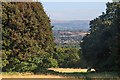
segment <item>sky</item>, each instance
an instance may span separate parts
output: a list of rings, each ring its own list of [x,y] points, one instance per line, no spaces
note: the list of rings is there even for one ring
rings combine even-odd
[[[102,2],[103,1],[101,0],[101,2],[91,2],[95,0],[93,0],[90,2],[81,2],[78,0],[79,1],[79,2],[70,2],[70,1],[72,1],[73,0],[70,0],[67,2],[62,2],[63,1],[60,2],[56,2],[61,0],[58,0],[54,1],[56,0],[48,0],[50,1],[46,0],[43,1],[41,0],[45,11],[46,11],[47,15],[49,16],[51,20],[91,20],[97,17],[103,13],[101,12],[105,12],[106,7],[106,3],[107,2],[110,0],[106,0],[106,2],[105,3],[105,0]],[[77,0],[75,0],[73,1],[78,1]],[[86,1],[88,0],[83,0]],[[68,0],[65,0],[67,1],[68,1]]]
[[[38,1],[45,2],[108,2],[113,0],[40,0]]]

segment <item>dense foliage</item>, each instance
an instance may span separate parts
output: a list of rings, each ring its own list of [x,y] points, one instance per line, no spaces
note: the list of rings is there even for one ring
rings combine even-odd
[[[79,54],[79,48],[72,48],[68,47],[68,48],[63,47],[65,48],[61,47],[56,47],[55,50],[54,56],[53,57],[57,60],[58,64],[59,67],[62,68],[75,68],[79,67],[79,63],[80,59]]]
[[[2,26],[1,28],[2,24],[2,21],[1,23],[2,19],[2,4],[0,2],[0,70],[2,70],[2,57],[1,53],[2,45]]]
[[[27,71],[39,71],[49,67],[56,67],[57,65],[57,63],[55,59],[53,59],[52,54],[54,49],[52,32],[52,28],[50,24],[50,19],[49,19],[44,11],[42,6],[41,3],[37,2],[31,3],[30,2],[28,3],[6,2],[7,3],[2,3],[2,11],[3,9],[2,16],[2,37],[3,41],[2,48],[2,66],[3,66],[2,70],[5,71],[20,71],[18,72]]]
[[[91,21],[90,22],[90,34],[88,34],[83,38],[83,42],[81,44],[82,51],[81,56],[81,61],[85,63],[82,64],[86,64],[83,66],[88,66],[94,68],[98,71],[120,71],[120,2],[112,2],[114,3],[109,3],[105,4],[107,5],[106,13],[103,13],[102,15],[95,19]]]

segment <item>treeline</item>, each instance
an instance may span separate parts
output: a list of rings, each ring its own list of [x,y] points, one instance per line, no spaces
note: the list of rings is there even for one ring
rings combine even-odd
[[[53,56],[57,61],[58,62],[58,66],[61,68],[77,68],[81,65],[79,65],[80,61],[79,51],[80,53],[79,48],[73,48],[67,47],[69,48],[62,47],[58,47],[56,48],[55,48],[54,52],[55,50],[55,54]]]
[[[98,71],[120,71],[120,2],[115,2],[111,3],[108,3],[106,4],[107,6],[106,12],[102,14],[102,15],[91,21],[90,22],[90,31],[89,29],[90,34],[88,34],[83,38],[83,42],[81,44],[82,51],[81,56],[81,64],[82,62],[83,66],[85,66],[89,67],[94,68]]]

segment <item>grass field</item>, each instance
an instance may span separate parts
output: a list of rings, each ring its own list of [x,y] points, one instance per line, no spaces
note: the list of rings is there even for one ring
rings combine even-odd
[[[87,72],[86,73],[87,69],[79,69],[65,68],[49,68],[47,73],[43,74],[37,73],[38,74],[28,73],[19,73],[15,72],[9,73],[4,73],[6,72],[2,73],[1,77],[2,75],[2,78],[72,78],[76,80],[78,79],[82,80],[80,79],[85,80],[92,80],[94,77],[94,80],[96,79],[97,80],[99,78],[104,78],[102,80],[106,79],[107,78],[110,80],[120,80],[120,72],[103,72],[99,73],[93,72],[94,73]]]

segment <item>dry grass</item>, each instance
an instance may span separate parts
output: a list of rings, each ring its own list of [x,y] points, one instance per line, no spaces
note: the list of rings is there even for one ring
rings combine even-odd
[[[2,78],[65,78],[61,76],[49,75],[23,75],[25,76],[21,75],[11,75],[13,76],[6,75],[2,75]]]
[[[36,75],[32,73],[4,73],[2,76],[1,74],[2,78],[67,78],[64,76],[56,75],[46,74],[48,75],[40,74]],[[85,72],[88,70],[86,69],[82,69],[78,68],[80,69],[68,68],[50,68],[47,70],[52,70],[57,72],[66,73],[80,72]]]
[[[50,68],[47,70],[52,70],[58,72],[67,73],[80,72],[87,72],[87,69],[83,69],[79,68],[76,69],[72,68]],[[93,68],[92,71],[95,71]]]
[[[108,72],[94,73],[89,73],[85,72],[87,71],[87,69],[83,69],[77,68],[79,69],[67,68],[50,68],[49,67],[48,72],[45,76],[45,74],[40,74],[26,73],[13,73],[15,72],[9,73],[3,73],[3,75],[0,75],[1,78],[79,78],[77,77],[82,78],[83,78],[83,80],[87,78],[117,78],[117,80],[120,80],[120,76],[119,73],[115,72]],[[93,69],[92,69],[93,71],[95,70]],[[49,72],[50,71],[52,72]]]
[[[63,76],[51,75],[46,75],[42,74],[36,75],[29,73],[18,73],[16,74],[8,74],[0,75],[1,78],[65,78]]]

